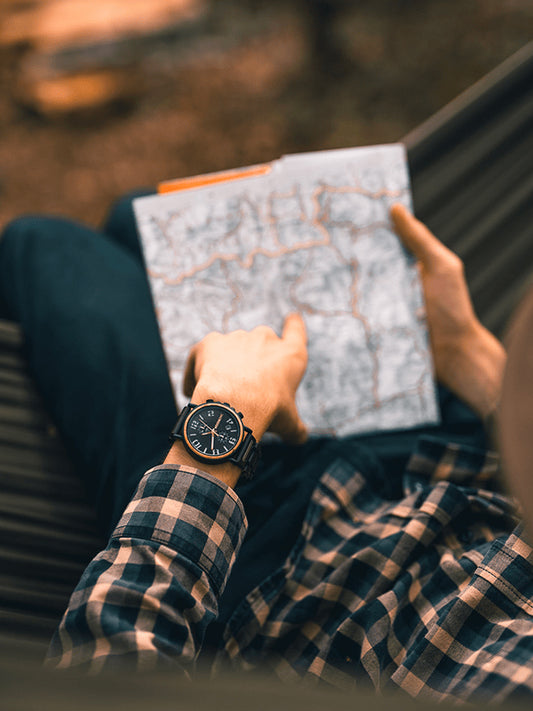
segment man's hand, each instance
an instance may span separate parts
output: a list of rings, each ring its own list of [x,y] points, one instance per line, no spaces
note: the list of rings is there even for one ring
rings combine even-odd
[[[466,283],[462,261],[439,241],[433,234],[402,205],[396,203],[391,209],[391,215],[395,229],[405,245],[417,257],[425,298],[428,324],[437,379],[473,408],[482,418],[492,413],[498,403],[506,357],[502,344],[480,323],[475,314]]]
[[[302,318],[297,314],[292,314],[286,318],[281,338],[269,327],[261,326],[249,332],[237,331],[228,334],[212,333],[207,336],[190,351],[184,378],[184,393],[195,403],[200,403],[209,398],[225,402],[243,413],[244,423],[251,428],[258,441],[267,429],[279,435],[284,439],[294,443],[302,443],[307,437],[307,430],[300,418],[295,403],[296,392],[307,366],[306,329]]]

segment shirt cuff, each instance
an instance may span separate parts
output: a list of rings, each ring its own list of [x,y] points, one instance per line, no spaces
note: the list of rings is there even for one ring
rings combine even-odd
[[[142,539],[167,546],[202,568],[211,580],[217,594],[221,594],[247,530],[247,520],[242,503],[234,490],[215,477],[193,467],[170,465],[157,466],[148,471],[141,480],[133,497],[112,534],[110,539],[127,538]]]

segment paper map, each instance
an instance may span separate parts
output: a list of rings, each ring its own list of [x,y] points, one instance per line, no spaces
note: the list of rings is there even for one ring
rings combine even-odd
[[[178,405],[185,404],[182,392],[183,371],[190,347],[211,331],[227,332],[267,324],[280,334],[285,315],[298,310],[305,318],[308,335],[309,364],[297,396],[301,415],[313,433],[343,435],[372,431],[408,428],[439,420],[421,292],[417,269],[392,230],[388,214],[391,203],[398,201],[410,206],[409,184],[404,148],[400,144],[289,156],[272,163],[269,174],[214,186],[136,199],[135,209],[160,330]]]

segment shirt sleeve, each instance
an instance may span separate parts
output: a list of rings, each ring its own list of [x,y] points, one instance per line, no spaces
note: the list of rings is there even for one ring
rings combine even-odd
[[[245,535],[247,523],[242,503],[233,490],[214,477],[194,468],[163,465],[146,472],[109,541],[107,547],[92,560],[71,597],[68,607],[50,645],[46,664],[60,668],[81,666],[92,672],[133,664],[136,668],[149,669],[162,666],[180,667],[186,675],[193,666],[201,648],[207,625],[217,617],[219,599]]]

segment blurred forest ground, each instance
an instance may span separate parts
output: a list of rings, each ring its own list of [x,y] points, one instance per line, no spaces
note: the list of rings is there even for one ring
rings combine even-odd
[[[162,32],[137,31],[119,40],[112,37],[61,56],[56,73],[76,73],[82,65],[117,70],[116,96],[91,107],[54,110],[35,100],[35,85],[50,74],[51,55],[33,39],[0,45],[0,228],[10,219],[23,213],[48,212],[99,224],[113,200],[126,191],[166,179],[266,161],[286,153],[396,141],[532,38],[533,0],[331,0],[272,0],[266,4],[249,0],[197,0],[198,12]],[[102,0],[85,2],[87,18]],[[4,0],[4,30],[6,8],[13,8],[18,0]],[[132,13],[141,4],[131,1]],[[328,7],[334,10],[326,23]]]

